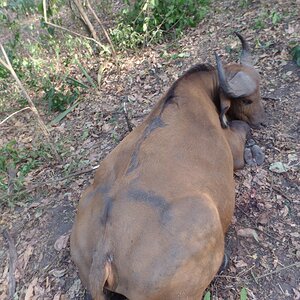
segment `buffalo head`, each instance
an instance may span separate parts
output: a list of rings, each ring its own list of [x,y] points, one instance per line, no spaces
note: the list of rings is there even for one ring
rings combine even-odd
[[[228,122],[227,117],[233,120],[243,120],[253,127],[258,127],[264,124],[265,118],[265,114],[261,99],[259,86],[260,80],[259,74],[255,69],[253,65],[249,45],[239,33],[235,33],[241,41],[243,50],[241,55],[240,64],[233,64],[223,67],[220,57],[215,53],[216,59],[220,91],[220,118],[222,127],[224,128],[228,127]]]

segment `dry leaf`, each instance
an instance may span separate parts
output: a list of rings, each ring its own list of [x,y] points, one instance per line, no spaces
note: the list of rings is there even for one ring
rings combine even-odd
[[[67,243],[69,239],[69,234],[65,235],[63,235],[59,237],[56,241],[54,245],[55,250],[60,251],[66,247],[67,245]]]
[[[54,295],[53,300],[60,300],[61,294],[61,292],[58,292]]]
[[[290,168],[287,164],[280,162],[275,162],[270,165],[269,170],[276,173],[283,173],[287,172]]]
[[[66,273],[67,271],[64,269],[55,269],[49,272],[49,273],[53,275],[54,277],[58,278],[63,277]]]
[[[235,264],[236,267],[239,268],[245,267],[249,265],[242,260],[239,261],[238,260]]]
[[[23,268],[24,271],[32,254],[34,249],[32,245],[29,245],[26,249],[24,253],[23,260],[24,260],[22,268]]]
[[[287,208],[286,204],[280,212],[280,214],[284,217],[286,217],[288,215],[289,211],[288,206]]]
[[[257,233],[254,229],[248,228],[242,228],[238,230],[237,233],[238,236],[247,237],[253,237],[256,241],[260,241],[259,240]]]
[[[29,287],[27,289],[24,300],[32,300],[34,295],[34,287],[36,286],[38,279],[36,278],[34,278],[29,285]]]
[[[263,225],[267,224],[269,222],[270,216],[269,218],[270,213],[269,212],[265,212],[261,214],[258,218],[258,223],[262,224]]]

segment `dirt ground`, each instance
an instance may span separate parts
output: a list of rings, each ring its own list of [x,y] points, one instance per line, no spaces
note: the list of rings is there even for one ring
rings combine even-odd
[[[131,121],[135,126],[141,122],[171,83],[186,70],[196,63],[214,63],[214,51],[218,52],[226,62],[237,61],[240,48],[239,40],[231,33],[237,29],[246,37],[254,48],[253,52],[262,78],[261,90],[268,118],[268,127],[252,132],[258,144],[264,149],[266,158],[262,166],[247,166],[235,174],[236,184],[236,210],[225,242],[230,262],[227,269],[216,277],[209,287],[212,299],[240,299],[241,289],[247,288],[248,299],[262,300],[300,299],[300,238],[299,155],[300,70],[291,59],[289,42],[299,40],[300,33],[299,1],[229,1],[215,1],[209,16],[194,29],[189,29],[181,40],[141,50],[134,54],[124,55],[121,59],[121,71],[119,75],[111,63],[107,65],[100,90],[92,90],[78,106],[58,125],[52,128],[51,134],[56,141],[62,141],[67,149],[61,163],[54,162],[40,167],[29,174],[26,181],[31,201],[22,206],[18,205],[12,209],[2,207],[0,225],[2,231],[5,227],[14,239],[17,255],[15,278],[17,283],[15,299],[84,299],[84,291],[69,252],[69,236],[80,195],[93,177],[94,171],[90,169],[98,164],[122,139],[128,132],[125,118],[122,113],[122,102],[126,101]],[[3,141],[7,141],[12,137],[39,137],[30,114],[18,115],[1,128]],[[7,244],[1,234],[0,239],[0,299],[7,299],[9,267],[9,253]],[[74,174],[64,174],[65,166],[74,165]],[[280,22],[273,21],[274,12],[281,16]],[[95,59],[95,78],[98,66]],[[266,23],[259,27],[258,20]]]

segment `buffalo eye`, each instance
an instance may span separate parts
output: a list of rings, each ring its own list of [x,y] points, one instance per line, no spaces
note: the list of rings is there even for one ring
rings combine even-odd
[[[252,100],[248,99],[242,99],[243,104],[248,105],[252,104],[254,102]]]

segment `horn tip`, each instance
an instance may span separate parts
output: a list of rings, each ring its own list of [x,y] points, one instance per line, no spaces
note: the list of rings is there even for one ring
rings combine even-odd
[[[216,51],[214,51],[214,54],[216,62],[219,63],[221,61],[220,57]]]

